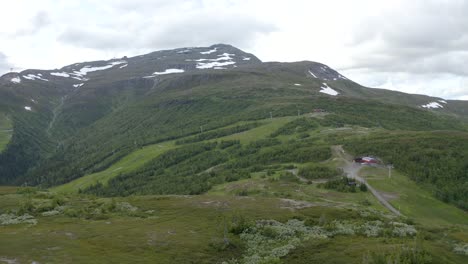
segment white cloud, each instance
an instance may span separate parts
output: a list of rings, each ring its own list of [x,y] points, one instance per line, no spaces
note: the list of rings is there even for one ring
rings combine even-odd
[[[0,53],[0,76],[3,73],[8,72],[12,66],[8,61],[7,56],[1,52]]]

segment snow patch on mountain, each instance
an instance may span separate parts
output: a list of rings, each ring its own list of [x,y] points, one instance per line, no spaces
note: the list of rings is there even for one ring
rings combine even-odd
[[[341,75],[338,75],[338,78],[340,78],[344,80],[349,80],[347,78]]]
[[[24,109],[27,111],[32,111],[32,108],[29,106],[24,106]]]
[[[421,107],[429,109],[433,109],[444,108],[442,105],[436,102],[430,102],[430,103],[423,105],[421,105]]]
[[[191,50],[189,49],[184,49],[186,50],[177,51],[178,54],[182,54],[191,52]]]
[[[217,56],[220,58],[212,59],[203,59],[195,60],[200,62],[197,64],[196,68],[201,69],[206,69],[225,66],[232,65],[236,63],[231,56],[235,56],[235,54],[224,53],[220,55]],[[200,61],[210,61],[205,63]]]
[[[213,53],[217,51],[217,48],[214,48],[214,49],[202,52],[199,53],[205,55]]]
[[[182,69],[166,69],[165,71],[161,72],[154,72],[153,75],[162,75],[167,74],[178,73],[182,73],[185,71]]]
[[[115,61],[111,62],[106,65],[102,66],[94,66],[94,67],[89,65],[85,66],[78,70],[73,70],[73,72],[51,72],[50,75],[67,78],[72,78],[81,81],[87,81],[90,79],[83,77],[86,76],[88,73],[97,71],[106,70],[118,65],[125,64],[123,65],[118,68],[123,68],[127,66],[128,66],[128,62],[124,60],[120,60],[122,61]],[[79,65],[80,64],[75,64],[75,66]]]
[[[67,73],[65,72],[53,72],[49,74],[51,75],[61,77],[67,78],[71,76]]]
[[[81,81],[87,81],[90,79],[86,78],[77,76],[72,76],[71,78]]]
[[[446,104],[448,103],[444,100],[437,100],[442,103]]]
[[[302,84],[296,83],[293,85],[298,86],[302,86]]]
[[[123,64],[127,64],[127,61],[115,61],[108,64],[109,65],[101,66],[94,67],[92,66],[86,66],[82,68],[78,71],[75,71],[71,74],[78,76],[82,76],[80,77],[87,75],[87,73],[98,71],[106,70],[111,68],[117,65]]]
[[[74,88],[78,88],[84,85],[84,83],[80,83],[78,84],[74,84],[73,86]]]
[[[228,61],[226,62],[216,62],[202,63],[198,63],[196,67],[196,68],[201,69],[207,69],[217,67],[219,67],[231,65],[237,63],[233,61]]]
[[[10,80],[12,83],[18,84],[22,82],[21,81],[20,77],[15,77]]]
[[[244,57],[243,59],[244,61],[248,61],[252,59],[249,57]]]
[[[310,70],[309,71],[308,70],[309,74],[315,78],[319,78]]]
[[[29,80],[34,80],[32,81],[37,80],[48,81],[50,81],[41,77],[43,75],[41,74],[36,75],[32,74],[27,74],[29,75],[23,75],[22,77]]]
[[[323,85],[321,88],[321,90],[319,92],[327,94],[333,96],[337,96],[339,93],[335,90],[330,87],[329,87],[327,83],[322,83]]]

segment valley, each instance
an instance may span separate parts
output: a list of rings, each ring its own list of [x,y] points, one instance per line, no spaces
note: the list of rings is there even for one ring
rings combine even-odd
[[[253,55],[229,45],[218,44],[213,46],[159,51],[135,57],[72,64],[56,70],[29,70],[0,76],[0,162],[0,262],[21,263],[288,263],[466,263],[468,259],[468,125],[465,112],[466,102],[363,87],[323,64],[315,62],[262,62]],[[378,167],[353,163],[354,157],[373,156],[381,163]],[[388,176],[387,164],[393,164],[392,175]]]

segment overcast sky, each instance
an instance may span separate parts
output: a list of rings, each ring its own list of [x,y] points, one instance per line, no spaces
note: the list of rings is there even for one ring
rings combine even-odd
[[[60,0],[0,0],[2,11],[0,18],[0,75],[12,68],[16,71],[28,68],[53,69],[77,62],[143,54],[151,51],[189,46],[206,46],[217,43],[231,44],[256,55],[263,61],[289,61],[310,60],[324,63],[363,85],[431,95],[449,99],[468,99],[468,0],[355,0],[351,1],[341,0],[291,0],[285,1],[263,0]]]

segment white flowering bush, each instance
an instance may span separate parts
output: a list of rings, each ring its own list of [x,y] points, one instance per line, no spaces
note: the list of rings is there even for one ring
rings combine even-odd
[[[118,211],[127,212],[136,212],[138,209],[138,207],[136,207],[127,202],[120,202],[116,204],[116,206]]]
[[[58,206],[53,209],[54,210],[44,212],[40,215],[45,216],[53,216],[58,215],[63,213],[66,208],[65,206]]]
[[[391,222],[392,227],[393,225],[393,229],[392,233],[394,236],[403,237],[409,236],[413,236],[417,234],[417,231],[414,226],[399,222]]]
[[[359,210],[358,211],[359,215],[364,218],[368,218],[370,217],[375,218],[394,219],[396,216],[392,214],[388,214],[381,211],[377,210],[373,208],[367,208]]]
[[[364,223],[361,227],[361,233],[367,236],[368,237],[377,237],[383,233],[384,227],[383,229],[384,223],[378,220],[374,221],[372,221]]]
[[[47,211],[42,213],[41,215],[44,216],[53,216],[61,214],[61,212],[57,210],[50,210],[52,211]]]
[[[292,219],[285,223],[282,223],[275,220],[263,220],[257,221],[255,225],[244,230],[240,235],[241,240],[246,244],[246,251],[241,261],[235,260],[231,260],[225,263],[246,263],[250,264],[265,263],[275,263],[288,254],[305,240],[314,239],[325,239],[334,237],[336,235],[345,235],[350,236],[360,234],[370,237],[378,237],[387,234],[399,237],[414,236],[417,232],[414,226],[399,222],[385,222],[378,220],[364,222],[342,221],[335,220],[325,225],[326,229],[321,226],[306,226],[303,221]],[[463,252],[468,251],[468,244],[464,247],[460,246],[456,247],[459,252]]]
[[[356,229],[359,229],[359,227],[352,223],[348,221],[340,221],[334,220],[331,224],[332,229],[330,232],[334,235],[355,235],[356,231]]]
[[[0,225],[6,225],[25,224],[35,225],[37,224],[37,220],[32,216],[28,214],[24,214],[20,216],[17,216],[13,214],[4,214],[0,215]]]
[[[266,220],[258,221],[255,226],[252,227],[240,234],[240,238],[246,243],[247,249],[246,253],[243,258],[242,263],[252,264],[279,261],[280,258],[287,255],[292,250],[302,243],[301,242],[307,239],[323,239],[328,237],[329,233],[320,227],[309,227],[305,226],[303,221],[292,219],[286,223],[282,223],[274,220]]]
[[[468,244],[459,244],[455,245],[455,246],[453,251],[458,254],[467,255],[468,255]]]

